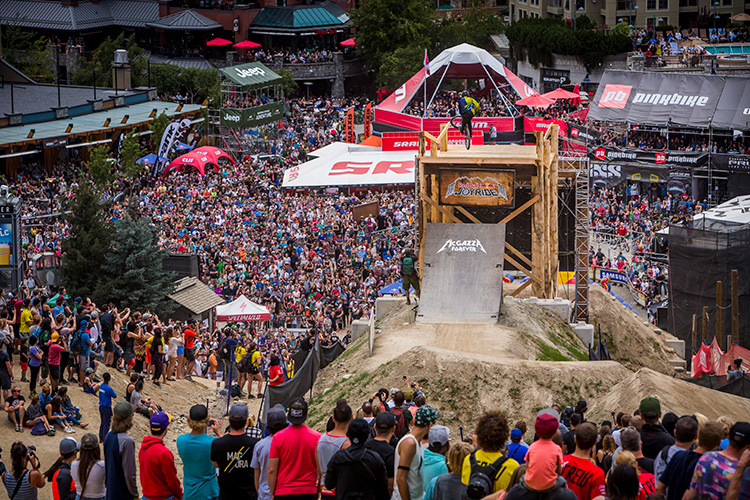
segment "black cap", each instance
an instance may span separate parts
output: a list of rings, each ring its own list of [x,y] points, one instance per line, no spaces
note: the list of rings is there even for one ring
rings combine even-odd
[[[734,443],[735,447],[741,449],[746,446],[750,445],[750,423],[746,422],[736,422],[731,428],[729,434],[730,443]]]
[[[199,404],[191,407],[189,414],[189,418],[194,421],[199,421],[204,420],[208,418],[208,410],[206,406],[201,404]]]
[[[299,397],[292,401],[289,407],[288,416],[288,420],[291,424],[296,425],[302,424],[306,421],[308,410],[308,404],[303,398]]]
[[[395,427],[396,423],[394,415],[389,412],[380,412],[375,418],[375,426],[382,429],[389,429]]]
[[[368,439],[370,430],[369,425],[363,418],[356,418],[350,422],[346,434],[352,445],[363,444]]]

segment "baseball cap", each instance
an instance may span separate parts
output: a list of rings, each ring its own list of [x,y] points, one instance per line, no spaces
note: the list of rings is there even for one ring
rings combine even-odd
[[[416,425],[420,427],[424,427],[431,424],[435,422],[440,418],[440,414],[429,405],[426,405],[419,408],[416,412],[414,421]]]
[[[288,420],[291,424],[298,425],[302,424],[306,421],[308,410],[308,404],[303,398],[299,397],[292,401],[289,407],[288,416]]]
[[[380,412],[375,418],[375,427],[383,429],[389,429],[395,427],[396,424],[394,415],[389,412]]]
[[[511,439],[520,439],[522,438],[522,434],[521,430],[517,428],[513,428],[511,431],[510,435]]]
[[[53,332],[50,338],[51,342],[57,342],[58,338],[59,340],[59,335],[57,332]]]
[[[402,392],[403,392],[405,399],[405,400],[410,401],[413,399],[414,392],[413,389],[409,388],[405,388]]]
[[[362,418],[356,418],[350,422],[346,434],[352,445],[362,444],[369,438],[369,424]]]
[[[231,407],[229,413],[229,418],[233,418],[238,419],[247,420],[249,415],[249,411],[247,405],[243,403],[234,403]]]
[[[126,418],[133,414],[133,410],[132,406],[129,402],[125,401],[121,401],[116,404],[113,410],[114,415],[124,418]]]
[[[166,430],[169,425],[171,421],[171,416],[164,412],[156,412],[151,416],[150,421],[150,426],[152,431],[162,431]]]
[[[62,439],[59,445],[59,450],[60,454],[64,455],[72,453],[80,449],[80,445],[74,438],[70,437],[66,437]]]
[[[544,414],[548,414],[555,418],[559,423],[560,417],[560,413],[556,410],[552,408],[547,408],[539,411],[537,415],[537,419],[540,415]]]
[[[537,416],[535,423],[535,431],[538,436],[545,439],[548,439],[555,435],[558,429],[559,420],[549,413],[542,413]]]
[[[656,417],[661,414],[661,409],[659,400],[655,397],[649,396],[642,399],[640,403],[639,408],[641,415],[645,417]]]
[[[93,311],[91,314],[91,318],[93,319],[98,318],[99,314],[98,311]]]
[[[743,448],[748,445],[750,445],[750,423],[746,422],[737,422],[732,426],[730,430],[729,435],[730,442],[735,444],[736,447]]]
[[[202,404],[198,404],[191,407],[189,413],[189,418],[194,421],[199,421],[204,420],[208,418],[208,410],[206,406]]]
[[[86,449],[91,449],[98,448],[99,442],[98,436],[92,433],[87,433],[83,435],[81,443],[81,448]]]
[[[90,367],[85,370],[86,375],[87,374],[92,374],[94,372],[93,368],[90,368]]]
[[[287,421],[286,413],[282,405],[278,404],[273,407],[269,409],[266,418],[266,424],[268,428],[276,430],[285,428],[288,422]]]
[[[428,436],[428,441],[430,445],[439,444],[444,446],[444,445],[448,444],[450,431],[449,431],[448,427],[440,425],[434,425],[430,430]]]

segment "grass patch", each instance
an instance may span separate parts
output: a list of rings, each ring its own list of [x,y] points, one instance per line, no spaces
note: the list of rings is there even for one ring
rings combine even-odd
[[[539,354],[537,356],[537,361],[571,361],[571,359],[562,354],[559,350],[547,344],[540,340],[537,344],[540,350]]]

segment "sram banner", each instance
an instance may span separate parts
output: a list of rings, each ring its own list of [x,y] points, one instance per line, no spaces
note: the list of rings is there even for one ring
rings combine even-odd
[[[419,147],[419,142],[418,133],[383,133],[381,138],[383,151],[417,151]],[[448,144],[452,146],[464,146],[464,136],[457,131],[449,131],[448,136]],[[473,129],[472,138],[472,145],[484,145],[484,133]],[[431,146],[431,141],[426,140],[426,149],[429,150]]]
[[[492,125],[499,132],[506,132],[514,130],[514,118],[510,117],[495,117],[497,118],[479,116],[472,119],[472,130],[490,133]],[[439,132],[441,128],[441,124],[450,122],[450,118],[427,118],[422,120],[423,130],[430,132]]]
[[[559,136],[568,136],[568,126],[565,121],[557,119],[547,119],[531,117],[523,117],[524,127],[524,132],[528,133],[541,132],[546,132],[550,125],[555,124],[559,125]]]

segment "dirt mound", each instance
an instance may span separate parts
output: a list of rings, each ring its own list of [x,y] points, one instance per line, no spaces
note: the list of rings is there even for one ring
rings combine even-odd
[[[596,400],[591,406],[589,413],[594,418],[611,417],[611,411],[622,411],[632,414],[643,397],[656,395],[660,400],[663,413],[672,412],[681,415],[701,413],[713,420],[724,414],[735,420],[746,420],[750,412],[750,399],[724,393],[693,384],[644,368],[627,377],[609,391],[606,395]]]
[[[666,352],[662,337],[654,333],[654,327],[623,306],[600,286],[593,285],[589,287],[590,321],[597,329],[601,326],[602,336],[606,341],[612,359],[621,363],[632,370],[637,370],[645,367],[667,374],[673,374],[674,370],[669,361],[669,354]],[[558,285],[558,296],[570,300],[575,300],[574,285]],[[519,284],[506,284],[503,291],[507,295],[517,289]],[[529,286],[519,294],[519,298],[531,298],[531,289]]]
[[[364,369],[367,359],[367,346],[349,351],[320,373],[314,392],[315,396],[310,411],[310,424],[317,428],[323,427],[338,398],[347,398],[354,409],[380,388],[404,387],[403,375],[407,375],[422,386],[428,400],[443,416],[443,423],[456,430],[460,424],[472,425],[482,410],[494,408],[505,411],[513,421],[521,419],[531,422],[539,410],[555,402],[562,405],[572,405],[581,398],[591,400],[600,398],[613,386],[631,373],[617,362],[547,362],[523,359],[510,359],[492,354],[493,346],[485,345],[487,354],[471,354],[438,344],[434,346],[416,346],[373,369]]]
[[[215,403],[217,394],[213,389],[214,383],[204,379],[194,378],[194,382],[182,381],[171,382],[169,386],[163,385],[161,389],[149,382],[145,383],[143,395],[152,399],[173,417],[173,423],[164,441],[174,454],[177,465],[178,475],[182,478],[182,464],[176,449],[176,439],[178,435],[189,431],[186,422],[186,416],[191,405],[208,402],[214,409],[211,414],[218,416],[220,411]],[[68,436],[57,426],[57,436],[32,436],[29,429],[25,429],[23,433],[13,433],[12,424],[5,417],[0,424],[0,431],[4,437],[3,444],[5,464],[10,464],[10,446],[12,442],[20,441],[27,445],[34,443],[44,471],[59,457],[59,443],[62,438]],[[98,435],[99,424],[98,397],[84,393],[75,383],[67,387],[73,404],[79,407],[83,416],[82,422],[90,424],[85,430],[75,426],[75,433],[70,435],[80,442],[83,433],[90,432]],[[143,437],[150,434],[147,418],[140,415],[134,415],[134,426],[129,433],[136,442],[136,455]],[[113,370],[107,370],[112,376],[111,386],[119,397],[114,403],[124,400],[125,391],[128,381],[126,375]],[[14,366],[15,382],[22,390],[29,406],[28,382],[18,382],[21,377],[17,362]],[[52,489],[48,485],[38,492],[41,500],[52,500]]]

